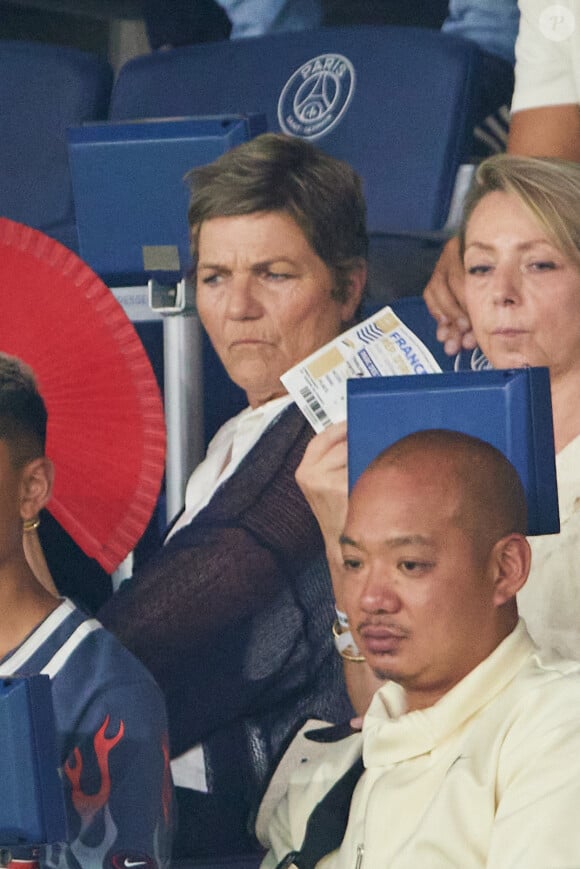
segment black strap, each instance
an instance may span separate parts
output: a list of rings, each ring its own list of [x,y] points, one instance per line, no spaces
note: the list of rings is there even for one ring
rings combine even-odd
[[[299,851],[290,851],[275,869],[285,869],[293,865],[301,869],[313,869],[322,857],[338,848],[342,841],[347,825],[353,791],[364,770],[362,759],[360,757],[337,782],[316,806],[310,815],[307,825],[303,842]]]

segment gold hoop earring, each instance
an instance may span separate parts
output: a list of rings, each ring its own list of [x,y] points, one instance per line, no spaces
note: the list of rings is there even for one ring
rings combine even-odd
[[[23,525],[23,532],[27,533],[37,529],[40,524],[40,518],[37,516],[31,519],[24,520]]]

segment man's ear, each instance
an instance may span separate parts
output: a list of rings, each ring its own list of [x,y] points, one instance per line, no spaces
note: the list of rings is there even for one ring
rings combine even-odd
[[[529,543],[523,534],[513,533],[498,541],[493,548],[490,555],[490,567],[493,572],[494,589],[493,594],[493,604],[498,607],[513,599],[526,582],[529,573],[531,561],[531,552]]]
[[[353,320],[361,302],[366,284],[368,271],[367,261],[361,257],[357,257],[349,270],[347,282],[348,296],[343,304],[342,323],[349,323]]]
[[[20,489],[20,514],[24,521],[34,519],[51,498],[54,476],[54,469],[51,461],[43,456],[32,460],[25,465],[22,471]]]

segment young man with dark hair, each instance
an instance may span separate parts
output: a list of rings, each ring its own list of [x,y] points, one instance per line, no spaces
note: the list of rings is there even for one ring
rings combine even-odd
[[[67,599],[58,599],[40,584],[28,565],[23,546],[27,533],[38,526],[38,514],[50,499],[54,469],[44,452],[47,420],[46,410],[31,371],[16,358],[0,354],[0,609],[3,615],[0,630],[0,677],[46,674],[50,676],[69,832],[67,842],[46,848],[40,856],[40,866],[64,869],[120,869],[127,866],[165,868],[169,866],[172,796],[166,719],[163,699],[153,679],[141,664],[94,619],[88,618]]]

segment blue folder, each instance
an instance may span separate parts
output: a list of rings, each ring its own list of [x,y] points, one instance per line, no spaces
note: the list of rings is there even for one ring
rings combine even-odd
[[[66,817],[63,790],[60,775],[50,681],[47,675],[0,679],[0,784],[2,795],[0,802],[0,848],[13,848],[67,841]]]
[[[238,115],[117,122],[91,123],[68,129],[68,147],[81,258],[110,286],[144,285],[151,276],[163,281],[179,280],[190,267],[188,214],[189,187],[183,178],[191,168],[209,163],[231,148],[265,131],[265,118],[260,115]]]
[[[450,373],[352,379],[347,384],[348,446],[349,484],[351,488],[369,463],[387,446],[415,431],[434,428],[456,430],[485,440],[500,450],[516,468],[526,492],[528,507],[528,534],[533,535],[556,533],[560,531],[549,376],[547,368],[525,368],[521,369],[473,371]]]

